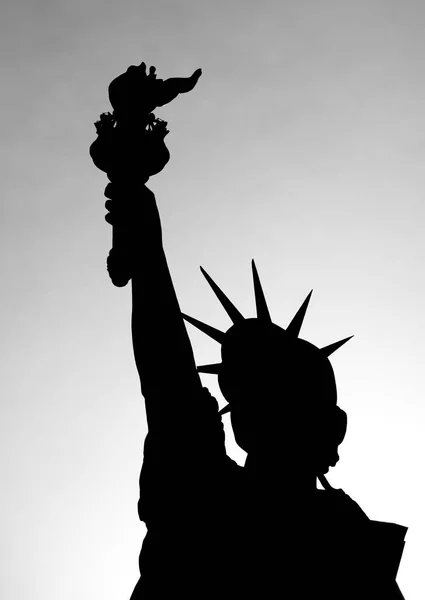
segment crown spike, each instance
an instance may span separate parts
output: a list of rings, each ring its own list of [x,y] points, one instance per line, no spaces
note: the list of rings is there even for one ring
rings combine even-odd
[[[199,268],[223,307],[234,324],[243,320],[244,320],[244,317],[223,292],[208,274],[202,267]]]
[[[261,284],[256,266],[254,260],[252,260],[252,269],[254,288],[257,316],[258,320],[265,321],[271,323],[271,319],[269,311],[264,294]]]
[[[350,336],[346,338],[331,344],[327,346],[320,349],[320,352],[324,354],[327,358],[328,357],[332,354],[348,341],[354,336]]]
[[[221,366],[222,363],[218,363],[214,364],[211,364],[198,366],[197,369],[198,372],[212,374],[218,374],[220,370]]]
[[[288,333],[295,337],[299,335],[310,300],[313,290],[310,291],[310,292],[286,329],[287,333]]]
[[[183,313],[181,313],[184,320],[190,323],[204,333],[218,342],[222,344],[224,337],[224,333],[216,329],[215,328],[200,321]]]

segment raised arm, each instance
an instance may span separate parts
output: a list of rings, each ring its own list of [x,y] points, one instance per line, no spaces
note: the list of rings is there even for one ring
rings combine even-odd
[[[109,85],[109,95],[114,113],[104,113],[96,124],[97,138],[90,147],[90,154],[96,166],[106,172],[111,182],[106,189],[108,215],[106,219],[113,227],[113,247],[108,258],[108,271],[115,286],[123,287],[132,279],[132,329],[134,353],[146,406],[149,431],[161,432],[160,438],[178,442],[174,437],[176,432],[186,439],[191,426],[191,440],[195,431],[205,431],[201,424],[211,414],[217,415],[217,403],[208,401],[209,394],[202,388],[170,275],[162,243],[161,225],[154,194],[144,185],[152,175],[159,173],[168,162],[169,154],[164,141],[168,131],[166,122],[156,118],[151,111],[171,101],[179,95],[193,89],[202,72],[198,69],[188,78],[157,79],[155,66],[146,71],[146,63],[137,66],[132,66]]]
[[[187,409],[202,390],[190,343],[182,317],[167,263],[162,242],[161,224],[154,194],[145,185],[122,186],[112,183],[107,186],[105,194],[109,199],[105,206],[110,212],[107,221],[126,230],[132,276],[132,331],[135,360],[140,378],[142,393],[145,399],[149,431],[153,431],[166,414],[167,420],[174,420],[182,414],[182,404]]]

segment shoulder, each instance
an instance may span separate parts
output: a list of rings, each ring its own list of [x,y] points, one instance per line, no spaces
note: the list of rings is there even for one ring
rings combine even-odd
[[[335,518],[365,523],[370,521],[367,515],[356,501],[355,501],[341,489],[334,489],[330,490],[317,490],[317,497],[318,505],[322,511]]]
[[[186,470],[192,471],[195,466],[205,472],[212,463],[218,463],[226,469],[229,465],[225,449],[225,435],[217,401],[206,388],[201,387],[183,398],[177,395],[173,400],[178,417],[174,419],[166,415],[158,419],[155,428],[150,428],[145,441],[142,473],[157,471],[156,476],[161,471],[166,470],[170,475],[173,470],[180,473]]]
[[[369,518],[357,502],[342,490],[318,491],[318,500],[327,538],[333,542],[340,555],[351,556],[352,563],[371,573],[382,576],[383,580],[394,581],[402,555],[407,528],[401,525],[373,520]]]

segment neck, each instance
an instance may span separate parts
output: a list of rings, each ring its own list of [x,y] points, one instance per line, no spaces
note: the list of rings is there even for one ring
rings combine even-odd
[[[247,457],[245,464],[245,468],[254,485],[258,486],[271,491],[275,489],[280,491],[284,494],[289,494],[296,496],[308,494],[314,494],[317,488],[316,475],[309,465],[292,461],[290,464],[282,464],[282,461],[276,461],[250,453]]]

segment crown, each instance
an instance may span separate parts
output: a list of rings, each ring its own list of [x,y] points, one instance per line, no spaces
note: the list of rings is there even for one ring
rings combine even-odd
[[[253,331],[262,332],[276,333],[277,330],[284,335],[290,350],[295,348],[297,340],[316,351],[316,356],[327,358],[354,336],[350,336],[330,344],[322,348],[318,348],[306,341],[299,339],[299,335],[312,294],[311,290],[285,330],[273,324],[258,273],[254,260],[252,260],[252,271],[256,310],[256,318],[245,318],[224,293],[204,269],[200,267],[202,273],[232,322],[232,326],[225,332],[219,330],[190,316],[182,313],[183,319],[222,345],[222,352],[223,362],[198,366],[197,371],[201,373],[214,374],[218,375],[220,384],[220,375],[223,371],[225,349],[231,345],[233,353],[243,350]],[[230,403],[221,410],[220,415],[231,411]],[[235,342],[235,331],[240,345]]]

